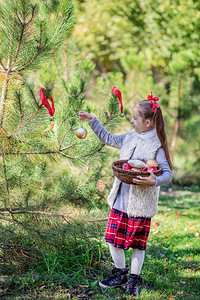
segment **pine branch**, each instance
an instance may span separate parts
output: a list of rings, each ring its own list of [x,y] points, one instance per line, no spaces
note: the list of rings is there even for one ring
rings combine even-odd
[[[72,144],[73,145],[69,145],[69,146],[59,150],[60,149],[56,150],[40,151],[20,151],[8,152],[5,154],[11,155],[15,155],[30,154],[34,154],[36,155],[41,154],[45,155],[46,154],[56,154],[56,153],[61,155],[70,159],[75,159],[82,158],[94,155],[95,154],[98,152],[102,151],[100,150],[106,145],[104,144],[98,149],[90,153],[80,156],[71,156],[66,154],[61,151],[64,149],[69,148],[75,144]],[[78,143],[74,143],[76,144]]]
[[[14,57],[11,65],[11,70],[14,65],[17,59],[21,45],[23,37],[25,26],[25,24],[23,23],[21,23],[21,31],[19,40],[15,55]],[[13,71],[12,69],[11,73]]]
[[[20,122],[22,122],[22,118],[24,115],[24,113],[22,111],[21,98],[21,94],[17,92],[16,94],[19,104],[19,111],[20,115],[19,113],[20,117]]]
[[[13,42],[14,29],[15,17],[15,13],[13,13],[12,20],[12,30],[11,39],[9,47],[8,56],[7,65],[4,82],[3,85],[1,96],[0,111],[0,130],[3,123],[4,106],[7,96],[8,86],[11,69],[10,65],[11,57],[12,48]]]
[[[6,73],[5,76],[3,85],[2,90],[1,98],[0,107],[0,130],[1,128],[3,123],[4,107],[7,96],[8,86],[10,74],[11,69],[9,68]]]
[[[87,222],[95,223],[96,222],[104,222],[108,220],[108,218],[106,218],[104,219],[91,220],[87,220]]]
[[[39,108],[41,105],[39,104],[38,103],[34,93],[31,87],[27,82],[25,85],[28,90],[28,92],[33,99],[37,107]]]
[[[15,222],[11,219],[3,217],[0,216],[0,220],[1,219],[5,221],[12,222],[14,223]]]
[[[68,17],[61,22],[57,30],[56,32],[55,30],[55,33],[50,41],[50,45],[52,42],[59,33],[59,32],[61,29],[64,23],[65,23],[71,18],[73,11],[70,11]]]
[[[18,14],[17,12],[17,15],[18,19],[20,22],[26,24],[24,25],[28,25],[32,20],[33,19],[36,6],[33,6],[32,13],[30,19],[30,20],[25,23],[25,17],[22,21],[21,19]]]
[[[73,146],[80,144],[82,142],[76,142],[74,143],[69,145],[63,148],[62,148],[58,150],[63,151],[72,147]]]
[[[8,54],[7,67],[6,69],[8,70],[10,68],[11,58],[12,49],[13,43],[14,29],[15,25],[14,27],[15,23],[15,14],[13,11],[12,22],[12,27],[11,40],[10,42]]]
[[[35,7],[33,7],[32,11],[32,15],[29,21],[27,23],[25,19],[26,18],[25,15],[25,11],[23,11],[24,14],[22,18],[19,15],[17,11],[16,13],[17,17],[21,25],[21,31],[19,40],[15,55],[12,62],[11,68],[13,67],[17,59],[19,52],[21,46],[24,33],[25,28],[32,20],[34,15]],[[14,70],[10,71],[13,72],[13,71]],[[20,72],[20,70],[17,71]]]
[[[37,111],[33,114],[28,117],[30,117],[27,121],[23,123],[23,127],[24,126],[30,122],[30,121],[36,117],[40,109],[42,108],[43,104],[39,105],[38,104],[38,108]],[[22,124],[22,122],[20,122],[18,126],[13,132],[6,136],[9,138],[10,138],[21,128]],[[15,154],[17,153],[12,153]]]
[[[0,61],[0,65],[5,72],[6,70],[6,69],[2,62],[3,61]]]
[[[67,157],[71,159],[75,159],[82,158],[94,155],[95,154],[98,152],[102,151],[101,150],[105,145],[104,143],[99,149],[95,151],[85,155],[80,156],[76,156],[72,157],[74,156],[70,156],[66,154],[65,154],[60,151],[57,153],[60,153],[62,156]]]
[[[67,218],[66,220],[67,216],[66,215],[53,213],[52,212],[40,211],[13,211],[12,214],[37,214],[46,215],[60,217],[64,219],[64,220],[68,222]],[[9,212],[7,211],[1,211],[0,214],[9,214]]]
[[[32,248],[25,246],[22,245],[9,243],[9,245],[6,241],[6,243],[0,243],[1,248],[3,246],[4,246],[8,248],[16,248],[14,247],[18,248],[22,248],[29,251],[34,251],[38,253],[39,254],[40,254],[42,253],[38,250],[34,248]]]
[[[6,136],[9,138],[18,131],[22,124],[22,119],[24,115],[24,113],[22,111],[21,101],[21,97],[20,93],[16,92],[16,96],[18,100],[19,104],[19,114],[20,120],[17,127],[14,132]]]
[[[17,212],[12,212],[12,214],[27,214],[25,213],[36,214],[47,215],[59,217],[63,218],[67,223],[69,221],[65,218],[69,218],[71,219],[70,217],[62,214],[58,214],[49,212],[41,211],[15,211]],[[93,220],[87,220],[87,222],[102,222],[107,221],[107,218],[103,219]],[[0,212],[0,214],[8,214],[8,212]],[[91,174],[90,178],[92,176]]]
[[[58,69],[58,67],[54,54],[54,52],[52,52],[52,55],[53,61],[55,65],[57,72],[58,77],[61,79],[62,78]]]
[[[60,140],[59,150],[61,150],[61,147],[64,140],[66,136],[73,127],[73,125],[70,126],[70,127],[66,132],[62,138],[61,142]]]
[[[32,117],[30,114],[30,118],[23,124],[25,125],[31,121],[31,120],[35,118],[41,108],[42,108],[43,104],[40,104],[38,107],[37,111],[33,114],[32,113]]]
[[[9,139],[9,135],[5,129],[3,127],[2,125],[1,130],[3,130],[6,136],[7,140],[8,143],[11,148],[10,140]]]
[[[64,70],[65,78],[65,82],[68,82],[68,63],[67,48],[67,40],[65,37],[64,42],[64,66],[65,66]]]
[[[108,114],[105,112],[104,114],[106,118],[106,122],[105,120],[102,125],[105,126],[111,119],[112,121],[112,119],[114,116],[115,115],[111,113],[108,117]]]
[[[43,47],[47,45],[45,43],[42,48],[41,44],[42,34],[43,30],[41,26],[40,31],[39,41],[36,41],[38,45],[37,48],[36,52],[35,53],[28,63],[20,68],[17,67],[12,69],[11,73],[20,72],[24,70],[29,68],[29,67],[33,62],[36,58],[40,50],[42,50]]]
[[[19,236],[14,232],[2,226],[0,226],[1,229],[5,231],[12,233],[10,234],[17,236],[15,237]],[[0,243],[0,245],[1,245],[1,244]]]
[[[2,148],[0,145],[1,151],[1,153],[3,161],[3,169],[4,175],[6,186],[6,188],[8,196],[9,196],[9,188],[7,176],[6,165],[5,160],[5,156]]]
[[[14,217],[12,212],[10,210],[10,214],[12,218],[13,219],[8,219],[6,220],[12,222],[16,223],[21,226],[26,230],[31,231],[33,231],[40,235],[42,234],[37,230],[28,226],[27,226],[19,221]],[[1,219],[4,217],[0,217]]]
[[[60,152],[57,150],[49,150],[47,151],[19,151],[9,152],[6,154],[12,155],[16,155],[20,154],[18,155],[25,154],[37,154],[35,155],[42,154],[55,154]]]
[[[79,185],[78,184],[77,189],[86,184],[90,179],[93,175],[93,173],[91,173],[89,177],[83,182]]]

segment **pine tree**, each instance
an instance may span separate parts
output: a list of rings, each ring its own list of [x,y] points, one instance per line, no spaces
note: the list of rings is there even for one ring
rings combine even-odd
[[[92,108],[86,103],[85,96],[86,84],[95,66],[87,60],[77,67],[81,70],[73,73],[67,83],[63,78],[62,83],[63,90],[54,93],[52,82],[43,82],[45,90],[54,97],[56,110],[55,121],[50,122],[48,111],[41,102],[36,89],[37,85],[30,81],[30,73],[35,80],[36,76],[33,71],[38,69],[44,61],[51,58],[53,53],[63,43],[63,35],[70,34],[73,24],[73,6],[71,1],[60,1],[53,10],[50,1],[44,1],[35,6],[30,1],[21,0],[19,1],[10,1],[1,6],[1,49],[0,61],[1,67],[1,85],[0,130],[0,212],[1,247],[7,261],[13,260],[12,249],[17,253],[26,248],[26,253],[31,250],[22,246],[25,241],[31,246],[36,240],[38,244],[45,242],[51,244],[56,234],[45,233],[43,224],[49,223],[48,231],[53,232],[57,227],[57,217],[65,218],[53,212],[46,212],[46,203],[51,198],[56,204],[56,188],[53,181],[55,176],[51,176],[49,163],[56,160],[58,165],[60,157],[65,157],[72,165],[85,168],[84,174],[79,180],[79,186],[67,177],[60,179],[63,191],[68,195],[73,194],[74,202],[83,201],[87,194],[84,189],[85,182],[90,178],[93,192],[105,157],[104,146],[96,137],[87,124],[83,124],[88,129],[88,137],[84,140],[78,140],[75,135],[75,131],[80,125],[77,111],[85,109],[90,112]],[[113,94],[108,104],[108,108],[100,112],[100,119],[107,129],[112,129],[119,121],[119,102]],[[63,196],[62,191],[58,196],[60,200]]]

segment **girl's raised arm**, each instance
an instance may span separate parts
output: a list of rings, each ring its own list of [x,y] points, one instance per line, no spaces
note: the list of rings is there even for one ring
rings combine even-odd
[[[106,130],[96,117],[94,117],[90,114],[84,111],[80,111],[79,114],[79,118],[80,120],[84,120],[88,122],[91,128],[97,136],[101,142],[109,146],[110,146],[121,149],[122,145],[126,134],[120,135],[113,135]]]

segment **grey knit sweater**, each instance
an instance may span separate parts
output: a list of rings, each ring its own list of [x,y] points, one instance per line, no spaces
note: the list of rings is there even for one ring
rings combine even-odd
[[[95,116],[89,123],[90,126],[94,132],[98,137],[102,143],[106,144],[106,145],[121,149],[124,141],[127,135],[127,133],[120,135],[113,135],[108,132],[98,120]],[[155,158],[162,169],[162,174],[156,177],[156,183],[154,187],[169,183],[172,178],[172,174],[167,160],[164,151],[160,145],[156,153]],[[127,208],[129,195],[130,185],[128,184],[122,183],[120,187],[115,201],[113,207],[123,212],[127,212]],[[140,134],[136,134],[141,140],[145,141],[145,140],[158,138],[156,133],[156,129]],[[134,156],[135,149],[134,148],[132,154],[130,158]]]

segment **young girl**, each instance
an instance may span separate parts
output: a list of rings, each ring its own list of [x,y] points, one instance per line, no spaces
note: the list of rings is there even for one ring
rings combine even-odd
[[[146,177],[137,176],[133,181],[134,185],[127,184],[122,182],[116,178],[110,193],[107,199],[111,208],[108,221],[105,237],[106,242],[108,242],[110,251],[115,267],[112,271],[112,276],[99,282],[100,287],[105,288],[109,288],[119,286],[126,287],[127,294],[137,296],[139,292],[139,288],[142,283],[142,279],[140,274],[144,260],[146,245],[150,229],[151,218],[156,214],[159,194],[160,185],[169,183],[173,177],[171,172],[172,166],[168,148],[164,121],[161,109],[157,103],[158,98],[151,95],[150,100],[144,100],[136,104],[133,111],[133,115],[131,122],[133,129],[126,134],[118,135],[112,135],[104,128],[97,118],[84,111],[79,111],[79,119],[88,121],[90,126],[101,142],[107,145],[121,149],[120,154],[120,159],[137,159],[144,160],[155,159],[163,170],[160,176],[156,176],[150,170],[150,176]],[[132,250],[130,275],[128,277],[128,268],[126,267],[124,250],[128,250],[131,246]]]

